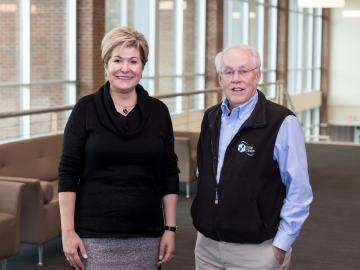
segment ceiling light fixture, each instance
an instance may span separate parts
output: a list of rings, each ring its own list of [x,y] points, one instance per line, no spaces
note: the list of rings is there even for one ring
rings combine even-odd
[[[342,16],[346,18],[360,18],[360,10],[343,10],[342,12]]]
[[[298,0],[298,5],[299,7],[310,8],[330,8],[343,7],[345,4],[345,0]]]

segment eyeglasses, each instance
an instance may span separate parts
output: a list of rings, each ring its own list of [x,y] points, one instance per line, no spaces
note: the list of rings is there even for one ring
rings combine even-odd
[[[243,78],[247,78],[251,72],[257,69],[258,68],[257,66],[252,69],[249,70],[245,69],[241,69],[236,71],[232,69],[226,69],[221,72],[221,73],[226,79],[230,79],[234,78],[235,73],[238,73],[238,76],[241,76]]]

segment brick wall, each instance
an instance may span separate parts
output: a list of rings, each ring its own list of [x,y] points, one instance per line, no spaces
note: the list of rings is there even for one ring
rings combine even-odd
[[[30,36],[31,52],[30,56],[31,72],[30,76],[32,81],[66,80],[66,39],[66,1],[52,0],[31,0],[30,29]],[[77,91],[78,97],[95,91],[104,81],[104,71],[100,56],[100,45],[104,32],[105,17],[104,12],[105,0],[77,0],[77,67],[78,87]],[[10,82],[19,83],[19,66],[20,62],[19,55],[19,4],[17,0],[1,0],[0,5],[0,83]],[[50,85],[33,85],[30,90],[31,102],[30,109],[66,105],[66,86],[62,84],[52,84]],[[0,112],[20,110],[19,88],[15,87],[0,88]],[[19,117],[0,120],[0,140],[18,135],[20,121]],[[31,133],[49,132],[51,128],[50,120],[52,119],[50,114],[31,116]],[[61,113],[59,119],[63,126],[65,113]]]
[[[5,83],[16,82],[18,79],[18,66],[17,62],[18,54],[18,17],[17,0],[1,0],[0,5],[0,32],[1,30],[0,39],[0,82]],[[18,89],[13,87],[0,88],[0,112],[8,111],[18,107],[19,100]],[[9,136],[9,134],[17,133],[19,128],[18,119],[14,118],[0,120],[0,138]]]
[[[101,41],[105,33],[105,1],[93,0],[78,0],[77,15],[78,20],[77,23],[77,77],[78,82],[77,89],[77,95],[80,97],[95,91],[104,83],[104,68],[101,59],[101,51],[100,49]]]
[[[17,0],[1,0],[0,5],[1,5],[0,14],[0,27],[1,31],[0,38],[0,82],[12,82],[16,81],[18,76],[17,71],[18,69],[17,65],[18,45],[18,37],[17,33],[18,21],[18,12],[16,6]],[[3,110],[3,108],[0,109]]]
[[[17,64],[18,50],[18,34],[17,36],[18,28],[18,13],[16,5],[17,1],[15,0],[1,0],[0,5],[0,32],[1,30],[0,39],[0,82],[5,83],[16,82],[18,79],[18,68]],[[17,89],[12,87],[0,88],[0,112],[8,111],[18,105],[18,96]]]

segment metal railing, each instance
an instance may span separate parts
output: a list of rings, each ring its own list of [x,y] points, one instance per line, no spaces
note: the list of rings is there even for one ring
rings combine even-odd
[[[0,112],[0,142],[2,142],[26,137],[63,131],[66,122],[73,105],[67,105],[48,108],[44,108],[16,111]],[[155,97],[163,101],[168,107],[172,116],[173,124],[175,130],[188,130],[199,131],[203,113],[205,109],[220,102],[223,96],[222,88],[213,88],[209,89],[187,91],[179,93],[172,93],[157,95]],[[286,99],[291,106],[291,102],[281,82],[275,82],[260,84],[259,87],[264,93],[271,92],[273,96],[267,96],[272,100],[280,104]],[[21,119],[27,118],[30,125],[31,134],[27,136],[21,133],[22,123]],[[175,106],[178,101],[181,96],[180,110],[178,110],[179,106]]]

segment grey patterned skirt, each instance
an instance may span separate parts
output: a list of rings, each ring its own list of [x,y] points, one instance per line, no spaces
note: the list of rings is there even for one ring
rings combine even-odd
[[[84,261],[86,270],[143,270],[157,270],[157,263],[158,259],[160,238],[130,238],[126,239],[106,238],[82,238],[89,258]]]

